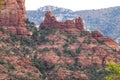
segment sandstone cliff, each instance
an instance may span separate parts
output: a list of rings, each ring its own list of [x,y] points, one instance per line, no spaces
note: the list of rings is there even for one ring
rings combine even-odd
[[[18,35],[22,35],[25,36],[29,35],[29,33],[26,28],[25,25],[26,15],[25,4],[24,6],[25,0],[3,0],[2,3],[2,9],[0,11],[0,26],[2,26],[6,31],[10,31]]]
[[[83,22],[81,18],[79,17],[74,20],[67,20],[64,22],[60,22],[56,20],[56,19],[53,15],[51,11],[48,11],[45,15],[45,21],[44,19],[43,23],[40,24],[41,28],[42,26],[45,27],[57,27],[66,31],[70,33],[76,33],[74,34],[81,32],[79,31],[84,31]]]

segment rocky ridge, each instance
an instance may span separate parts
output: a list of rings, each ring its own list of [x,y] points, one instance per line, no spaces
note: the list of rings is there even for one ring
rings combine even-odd
[[[51,11],[47,11],[49,12],[46,12],[44,21],[40,24],[40,26],[49,27],[57,27],[66,31],[70,33],[79,33],[80,31],[84,31],[84,28],[83,23],[81,18],[79,17],[74,20],[66,20],[65,22],[61,22],[57,21],[57,20],[53,15]]]
[[[25,5],[25,0],[4,0],[0,3],[2,4],[2,9],[0,11],[0,26],[2,26],[5,30],[9,32],[9,31],[14,33],[18,35],[27,36],[29,36],[30,35],[25,26],[26,14],[25,6],[24,3]]]
[[[43,23],[44,17],[44,13],[45,15],[46,11],[51,11],[55,14],[54,15],[57,19],[58,20],[63,22],[69,19],[71,20],[77,17],[77,16],[81,16],[81,17],[84,21],[85,29],[93,31],[94,30],[99,30],[102,34],[103,32],[104,36],[111,37],[111,38],[119,43],[120,43],[120,32],[119,34],[120,30],[119,31],[120,25],[119,27],[120,23],[120,19],[119,21],[120,15],[120,6],[112,7],[103,9],[91,10],[87,10],[73,11],[69,9],[62,8],[53,6],[45,6],[43,7],[42,7],[36,10],[28,10],[27,12],[27,16],[31,22],[33,22],[37,25],[39,25],[42,21]]]
[[[90,32],[85,30],[84,27],[84,25],[82,19],[79,17],[73,20],[66,20],[65,22],[61,22],[57,21],[57,20],[51,11],[47,11],[49,12],[46,12],[44,21],[40,24],[40,27],[56,27],[63,30],[69,32],[67,33],[78,34],[81,32],[84,33],[88,33],[88,35],[90,35],[95,38],[95,39],[99,41],[99,40],[103,41],[108,42],[114,45],[117,45],[117,43],[110,38],[107,38],[102,35],[99,31],[93,31],[91,34]]]

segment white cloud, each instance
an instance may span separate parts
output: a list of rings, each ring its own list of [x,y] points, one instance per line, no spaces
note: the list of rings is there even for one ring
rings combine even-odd
[[[33,10],[46,5],[51,5],[61,7],[70,9],[75,10],[79,10],[92,9],[107,8],[107,7],[120,6],[120,0],[25,0],[26,2],[26,6],[27,10]]]

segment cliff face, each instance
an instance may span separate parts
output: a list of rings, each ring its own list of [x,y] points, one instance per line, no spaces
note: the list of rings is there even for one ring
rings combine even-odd
[[[45,15],[45,21],[44,19],[43,24],[42,22],[40,26],[43,27],[41,26],[48,27],[57,27],[66,31],[70,33],[76,33],[74,34],[81,32],[79,31],[84,31],[83,23],[81,18],[79,17],[74,20],[66,20],[65,22],[61,22],[57,21],[55,17],[53,15],[51,11],[48,11]]]
[[[29,35],[29,33],[26,28],[25,25],[26,15],[25,4],[24,6],[25,0],[3,0],[2,3],[2,9],[0,11],[0,26],[4,26],[3,27],[6,31],[10,31],[18,35],[22,35],[25,36]]]

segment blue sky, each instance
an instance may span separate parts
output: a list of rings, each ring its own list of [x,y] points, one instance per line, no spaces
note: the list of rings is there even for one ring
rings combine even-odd
[[[34,10],[39,8],[40,7],[47,6],[45,5],[50,5],[60,7],[67,8],[75,11],[78,10],[94,9],[105,8],[109,7],[120,6],[120,0],[25,0],[26,2],[25,1],[26,7],[26,9],[29,10]]]

